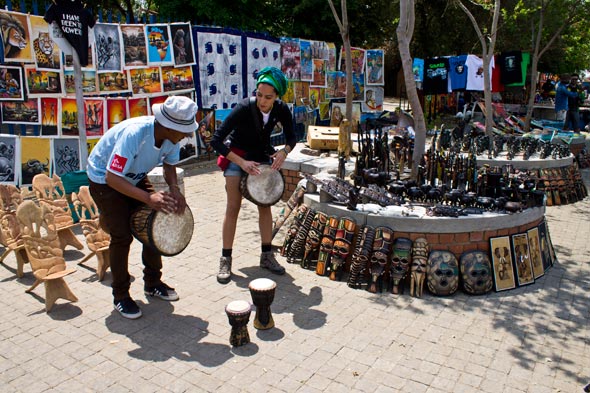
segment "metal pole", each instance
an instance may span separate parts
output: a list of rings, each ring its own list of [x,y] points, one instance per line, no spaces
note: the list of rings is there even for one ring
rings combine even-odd
[[[76,51],[72,50],[74,73],[75,93],[76,97],[78,126],[79,134],[80,156],[81,169],[86,170],[88,155],[87,139],[85,121],[85,106],[83,97],[82,78],[82,72],[79,57]]]

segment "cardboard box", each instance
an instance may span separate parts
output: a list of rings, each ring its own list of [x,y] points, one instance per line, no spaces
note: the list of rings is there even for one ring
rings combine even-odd
[[[337,150],[338,148],[339,127],[335,127],[315,126],[309,125],[307,131],[307,144],[310,148],[314,149],[323,150]]]

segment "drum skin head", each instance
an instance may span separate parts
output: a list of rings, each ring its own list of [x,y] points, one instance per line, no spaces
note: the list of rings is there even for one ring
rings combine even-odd
[[[251,311],[251,305],[247,301],[241,300],[237,300],[229,303],[226,307],[226,312],[238,314],[246,313]]]
[[[276,170],[273,170],[270,165],[262,164],[258,167],[262,173],[254,176],[247,175],[243,177],[240,183],[240,187],[243,197],[260,206],[271,206],[275,204],[279,201],[283,194],[285,187],[283,176],[281,172]]]
[[[270,290],[276,287],[276,282],[270,279],[266,278],[259,278],[250,282],[249,287],[249,289],[260,291],[265,291]]]

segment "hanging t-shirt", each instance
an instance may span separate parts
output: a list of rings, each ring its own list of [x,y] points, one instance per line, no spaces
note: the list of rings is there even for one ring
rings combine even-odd
[[[417,82],[421,82],[423,81],[424,71],[424,59],[417,58],[413,58],[413,64],[412,71],[413,69],[414,80]]]
[[[505,90],[504,85],[501,81],[500,72],[500,67],[498,66],[499,62],[498,58],[499,54],[494,56],[494,61],[495,65],[492,69],[492,86],[491,91],[494,92],[502,92]]]
[[[527,72],[528,66],[530,63],[530,54],[527,52],[522,52],[522,56],[521,69],[522,80],[518,82],[509,84],[506,84],[506,86],[512,86],[510,87],[519,86],[524,86],[526,79]]]
[[[84,6],[80,0],[57,0],[55,4],[51,4],[44,17],[45,21],[50,24],[55,21],[61,29],[65,38],[72,46],[78,55],[81,66],[88,66],[88,48],[89,44],[88,33],[88,28],[92,28],[95,24],[95,19],[89,10]]]
[[[423,89],[425,94],[441,94],[448,93],[449,79],[449,62],[447,58],[438,57],[440,58],[430,58],[425,60],[424,69],[424,87]]]
[[[468,55],[466,60],[467,72],[467,79],[466,90],[480,91],[484,91],[484,80],[483,63],[483,59],[482,59],[475,55]],[[489,69],[490,70],[489,75],[491,80],[492,70],[494,66],[494,59],[493,56],[490,60]]]
[[[460,55],[458,56],[453,56],[449,58],[449,64],[450,68],[449,70],[452,90],[461,90],[466,88],[467,78],[467,70],[465,64],[468,55]]]
[[[523,78],[521,63],[522,63],[522,51],[507,51],[503,52],[499,55],[499,62],[501,81],[504,84],[518,83],[522,82]]]

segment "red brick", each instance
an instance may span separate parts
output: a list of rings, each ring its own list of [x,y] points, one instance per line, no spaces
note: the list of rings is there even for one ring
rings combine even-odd
[[[496,230],[492,230],[494,231],[485,231],[483,240],[489,240],[489,238],[496,237],[498,236],[498,231]]]
[[[481,231],[470,232],[470,241],[473,242],[481,241],[483,238],[483,232]]]
[[[409,233],[409,238],[413,241],[414,241],[419,238],[424,236],[423,235],[422,233]]]
[[[435,244],[439,243],[439,235],[437,234],[426,234],[426,238],[429,244]]]
[[[478,243],[476,242],[472,242],[465,245],[464,246],[464,251],[470,251],[479,250]]]
[[[394,230],[394,240],[398,238],[409,238],[409,233],[405,232],[395,232]]]
[[[440,243],[445,244],[451,244],[456,243],[454,234],[448,234],[444,233],[446,234],[441,234],[439,235],[439,239]]]
[[[501,229],[497,231],[497,235],[500,236],[506,236],[510,233],[510,229]]]
[[[464,246],[463,245],[453,244],[448,247],[447,250],[451,252],[457,257],[458,257],[462,254],[464,250]]]
[[[490,247],[489,242],[479,242],[477,243],[478,247],[477,249],[484,252],[489,253],[490,249]]]
[[[456,233],[454,236],[455,242],[458,243],[468,243],[469,241],[469,233],[463,232],[465,233]]]

